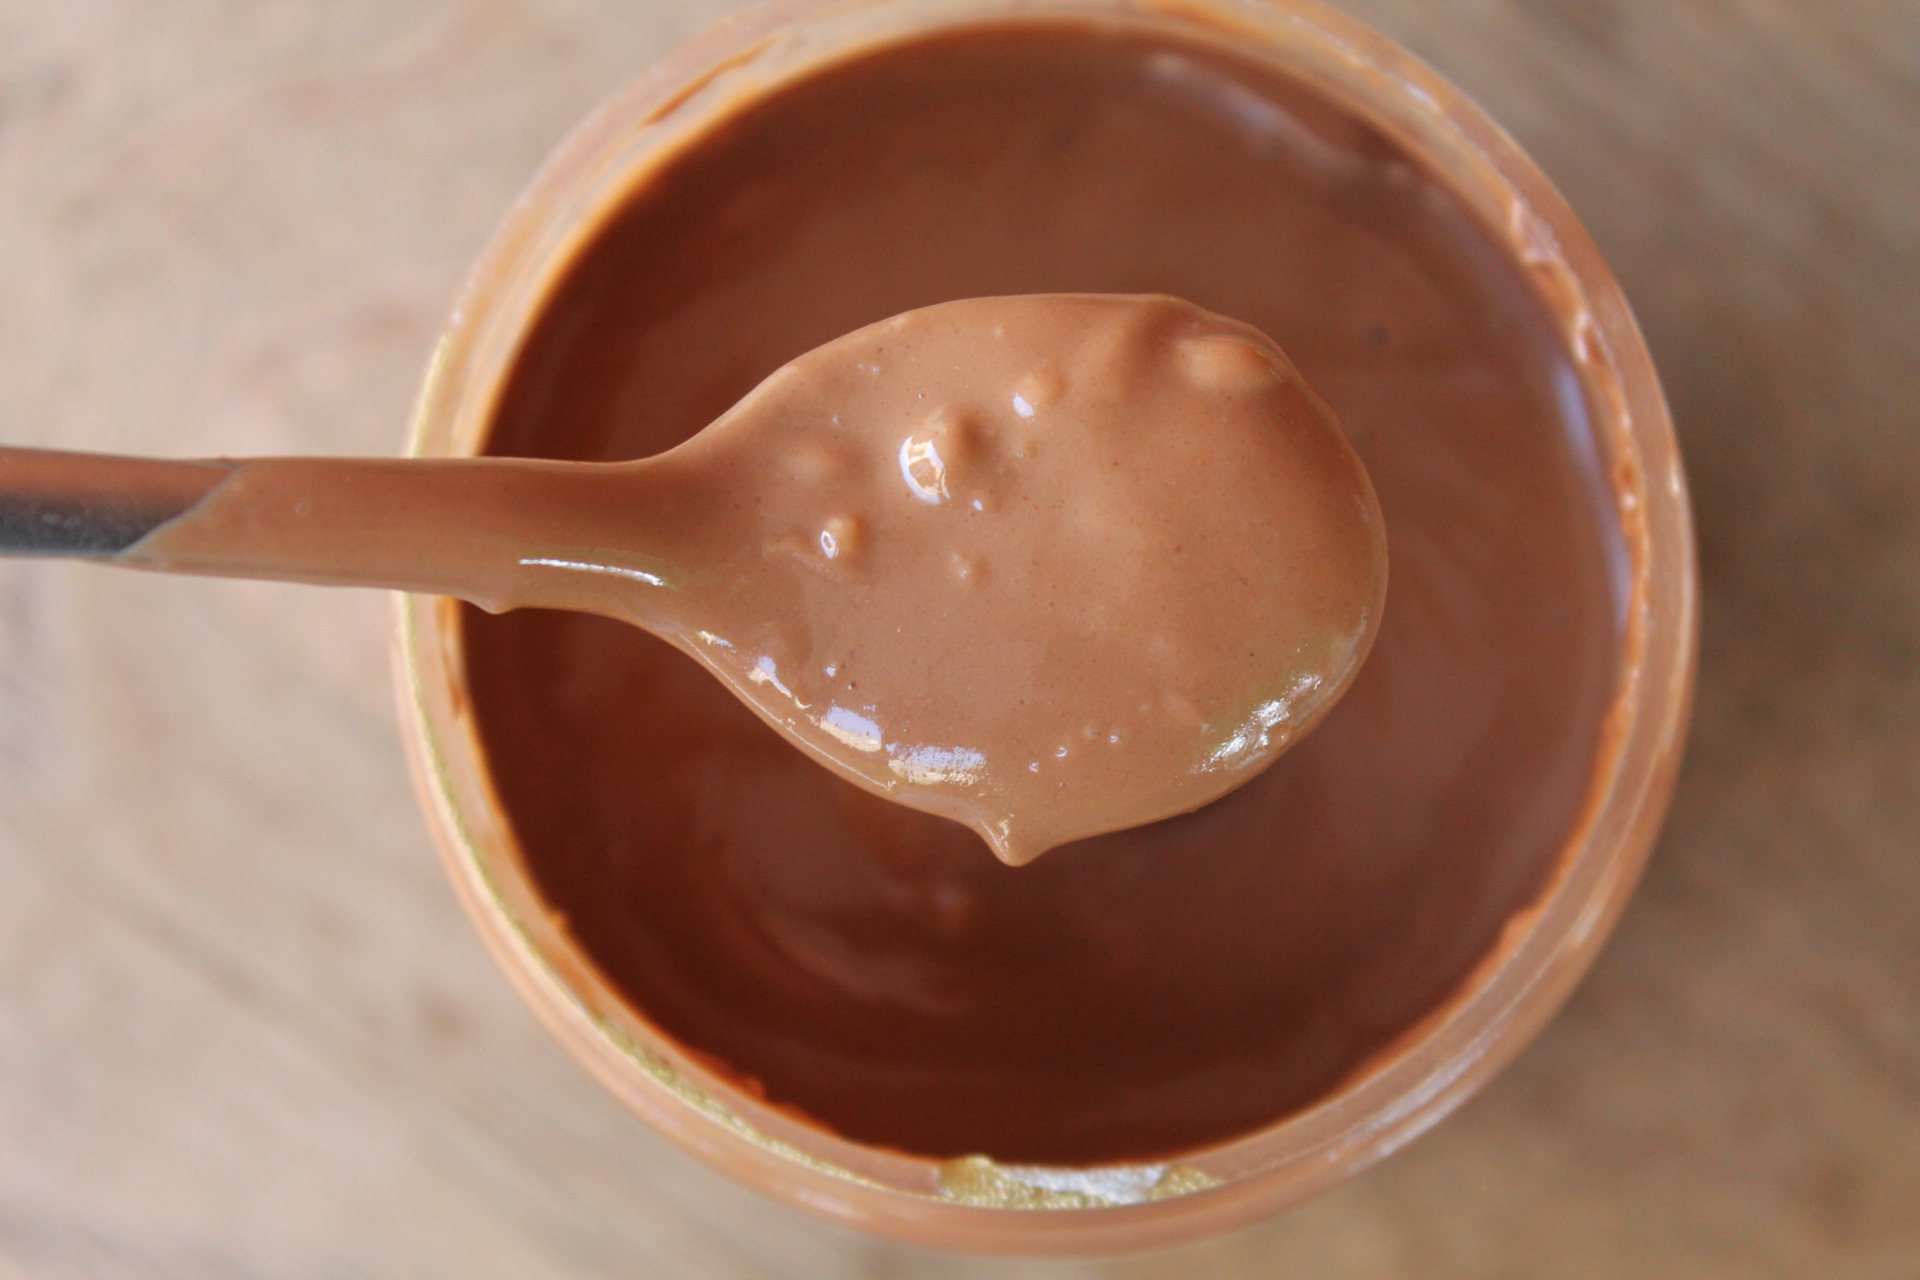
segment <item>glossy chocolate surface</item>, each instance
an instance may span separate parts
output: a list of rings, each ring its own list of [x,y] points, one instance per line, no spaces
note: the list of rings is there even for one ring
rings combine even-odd
[[[1022,292],[1168,292],[1274,336],[1340,417],[1373,476],[1389,533],[1393,575],[1376,649],[1349,694],[1310,738],[1250,785],[1192,815],[1062,848],[1024,869],[997,864],[966,829],[868,796],[803,759],[682,655],[620,623],[559,613],[471,614],[465,629],[471,692],[498,786],[537,881],[588,952],[645,1016],[729,1073],[850,1138],[937,1157],[980,1151],[1009,1162],[1086,1163],[1164,1155],[1245,1134],[1313,1101],[1444,1000],[1541,884],[1585,796],[1619,645],[1611,529],[1545,306],[1448,193],[1370,127],[1231,56],[1115,32],[1036,24],[941,38],[864,57],[746,108],[640,188],[558,290],[501,403],[492,452],[589,459],[645,457],[695,432],[774,367],[842,331],[945,298]]]

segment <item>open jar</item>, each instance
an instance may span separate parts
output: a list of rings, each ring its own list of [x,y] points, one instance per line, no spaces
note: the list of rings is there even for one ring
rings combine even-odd
[[[1696,592],[1685,484],[1655,373],[1620,292],[1571,212],[1515,146],[1454,89],[1382,38],[1314,3],[865,0],[766,5],[710,31],[608,102],[550,160],[482,258],[437,351],[415,422],[414,453],[613,458],[652,454],[689,435],[793,354],[885,315],[953,297],[1052,291],[1169,292],[1267,329],[1340,416],[1372,472],[1389,529],[1393,577],[1376,652],[1345,704],[1265,777],[1199,813],[1059,850],[1026,869],[1000,867],[969,833],[868,797],[803,761],[659,641],[600,619],[531,613],[491,618],[444,599],[405,599],[398,633],[403,710],[423,797],[456,886],[493,953],[548,1028],[607,1087],[666,1135],[743,1183],[841,1223],[938,1247],[1087,1253],[1161,1246],[1238,1226],[1346,1179],[1435,1123],[1516,1054],[1566,997],[1623,907],[1661,819],[1683,737],[1693,664]]]

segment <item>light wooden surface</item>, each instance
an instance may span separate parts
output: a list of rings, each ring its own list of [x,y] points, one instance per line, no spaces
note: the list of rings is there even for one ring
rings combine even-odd
[[[1351,0],[1481,98],[1561,182],[1615,261],[1662,361],[1688,451],[1702,525],[1708,603],[1698,726],[1669,831],[1645,887],[1595,974],[1535,1049],[1463,1113],[1359,1183],[1267,1226],[1175,1254],[1102,1263],[994,1262],[922,1253],[825,1228],[725,1184],[627,1118],[534,1028],[459,917],[413,810],[385,685],[387,602],[376,595],[150,579],[79,566],[0,564],[0,1277],[462,1277],[1230,1278],[1911,1277],[1920,1272],[1920,45],[1914,0]],[[726,7],[720,0],[0,0],[0,440],[159,453],[392,451],[439,316],[493,221],[546,149],[599,97]]]

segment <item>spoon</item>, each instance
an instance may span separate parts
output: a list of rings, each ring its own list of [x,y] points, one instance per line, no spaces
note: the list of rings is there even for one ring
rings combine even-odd
[[[0,554],[85,557],[135,569],[384,588],[456,596],[491,611],[530,607],[583,610],[640,625],[691,655],[801,750],[861,787],[974,827],[1002,860],[1018,865],[1060,843],[1193,810],[1250,779],[1320,720],[1350,683],[1371,646],[1385,593],[1385,536],[1370,481],[1333,417],[1264,334],[1175,299],[1156,296],[1042,295],[957,301],[907,313],[834,340],[783,367],[693,439],[655,458],[608,464],[501,458],[157,460],[0,447]]]

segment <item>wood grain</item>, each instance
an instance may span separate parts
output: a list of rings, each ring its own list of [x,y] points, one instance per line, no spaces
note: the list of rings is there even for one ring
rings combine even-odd
[[[723,1183],[627,1118],[532,1026],[457,914],[413,810],[386,690],[384,599],[241,583],[149,580],[75,565],[0,564],[0,1276],[111,1277],[1075,1277],[1890,1277],[1920,1274],[1920,295],[1920,6],[1899,0],[1354,0],[1347,7],[1405,41],[1482,99],[1568,191],[1624,277],[1668,378],[1699,504],[1708,603],[1698,723],[1672,822],[1645,887],[1594,976],[1534,1050],[1459,1116],[1355,1185],[1264,1227],[1172,1255],[1096,1263],[994,1262],[929,1254],[821,1227]],[[164,453],[391,451],[441,311],[494,220],[545,150],[606,91],[725,9],[711,0],[172,0],[0,0],[0,438],[12,443]]]

